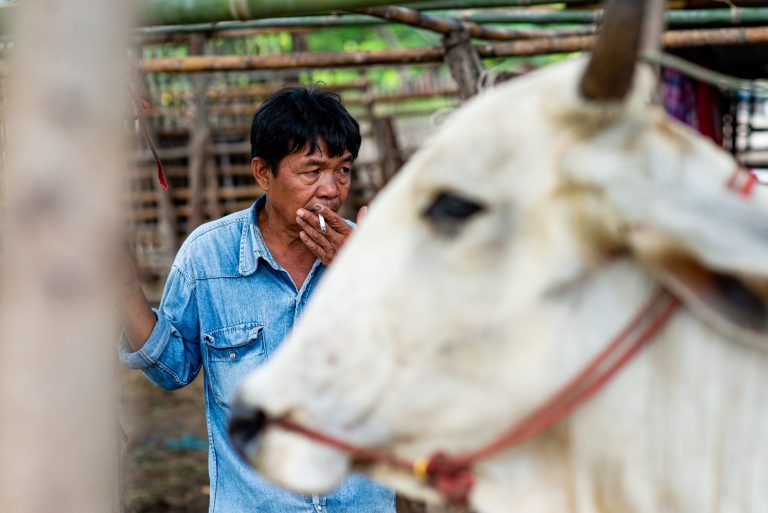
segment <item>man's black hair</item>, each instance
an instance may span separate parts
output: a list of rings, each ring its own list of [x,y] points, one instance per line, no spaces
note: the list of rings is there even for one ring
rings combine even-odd
[[[353,118],[342,104],[340,96],[332,92],[316,87],[291,86],[280,90],[267,98],[256,112],[253,119],[250,136],[251,146],[251,158],[261,157],[269,165],[273,175],[277,174],[280,161],[286,156],[303,150],[307,146],[310,154],[317,150],[319,139],[325,140],[330,157],[342,156],[346,149],[356,160],[361,143],[361,136],[358,122]]]

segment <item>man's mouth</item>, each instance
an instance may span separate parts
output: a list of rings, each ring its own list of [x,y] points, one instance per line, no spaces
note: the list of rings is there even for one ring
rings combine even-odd
[[[311,203],[305,208],[311,212],[315,212],[315,205],[320,205],[333,211],[333,212],[337,212],[341,206],[337,203],[328,204],[324,202],[316,201]]]

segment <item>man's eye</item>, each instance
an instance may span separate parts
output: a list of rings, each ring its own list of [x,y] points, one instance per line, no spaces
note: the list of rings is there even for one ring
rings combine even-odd
[[[351,168],[347,167],[336,168],[335,175],[336,179],[343,181],[346,181],[350,179],[351,173]]]
[[[438,195],[432,203],[424,212],[424,216],[428,219],[441,225],[456,225],[485,210],[485,206],[475,201],[465,198],[453,193],[444,192]]]

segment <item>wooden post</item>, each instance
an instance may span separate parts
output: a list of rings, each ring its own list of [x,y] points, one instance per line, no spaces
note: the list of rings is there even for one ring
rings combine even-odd
[[[391,116],[378,117],[372,114],[371,121],[371,128],[378,151],[384,183],[387,183],[397,172],[403,164],[403,160],[401,154],[392,118]]]
[[[476,49],[472,46],[469,34],[464,28],[458,28],[445,35],[443,39],[444,57],[452,75],[458,86],[460,98],[465,101],[479,92],[479,80],[483,67],[482,63]]]
[[[208,216],[212,219],[217,219],[222,216],[222,211],[219,196],[219,186],[218,179],[219,179],[216,161],[212,155],[209,155],[206,161],[205,169],[206,197],[207,210]]]
[[[158,209],[157,230],[161,244],[161,252],[171,260],[178,249],[178,236],[179,232],[177,215],[175,206],[169,190],[164,190],[157,179],[152,177],[152,185],[155,195]]]
[[[309,49],[305,33],[300,31],[293,31],[290,33],[291,39],[291,53],[296,52],[307,52]],[[283,80],[283,84],[295,84],[300,83],[300,73],[297,69],[295,72],[286,74]]]
[[[206,94],[208,81],[204,74],[198,74],[193,77],[193,92],[192,107],[194,111],[192,129],[190,134],[188,172],[190,195],[189,202],[190,214],[186,231],[190,232],[202,223],[203,219],[204,185],[204,176],[206,161],[206,148],[210,139],[210,132]],[[190,37],[189,50],[191,55],[204,55],[205,39],[204,34],[195,34]]]
[[[18,3],[14,49],[9,76],[6,214],[3,219],[0,272],[0,510],[7,513],[104,513],[116,509],[117,418],[113,374],[118,321],[113,297],[120,226],[119,179],[124,169],[123,118],[129,100],[126,51],[129,10],[134,3],[118,0],[39,0]]]

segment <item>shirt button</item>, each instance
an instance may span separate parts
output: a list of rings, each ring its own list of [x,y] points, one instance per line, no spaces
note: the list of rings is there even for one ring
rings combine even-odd
[[[229,356],[230,360],[234,360],[236,357],[236,353],[234,352],[230,352]]]

